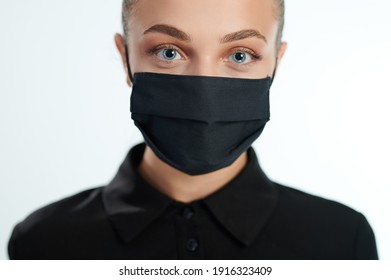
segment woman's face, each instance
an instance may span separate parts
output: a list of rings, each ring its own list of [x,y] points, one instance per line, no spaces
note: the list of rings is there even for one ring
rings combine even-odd
[[[133,15],[130,20],[127,43],[129,54],[129,62],[133,74],[139,72],[153,72],[184,75],[191,75],[214,76],[244,78],[263,78],[267,76],[272,76],[276,61],[276,57],[282,58],[286,47],[285,42],[277,51],[276,46],[276,38],[278,30],[278,23],[276,7],[273,0],[144,0],[140,0],[135,7]],[[117,45],[124,59],[123,42],[116,37]]]

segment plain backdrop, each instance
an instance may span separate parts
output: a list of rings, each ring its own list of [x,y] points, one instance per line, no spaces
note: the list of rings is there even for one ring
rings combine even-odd
[[[0,259],[8,259],[6,247],[13,226],[39,207],[86,189],[107,184],[113,177],[128,150],[134,145],[142,141],[142,137],[131,119],[129,109],[130,88],[126,84],[124,71],[113,40],[115,32],[121,32],[121,0],[33,0],[0,0],[0,251]],[[390,18],[391,4],[390,0],[286,0],[286,26],[284,37],[289,46],[271,91],[271,120],[258,140],[253,144],[262,166],[272,180],[310,193],[341,202],[361,212],[366,216],[375,232],[380,258],[391,259],[391,205],[390,201],[391,115],[391,97],[390,73],[391,57]]]

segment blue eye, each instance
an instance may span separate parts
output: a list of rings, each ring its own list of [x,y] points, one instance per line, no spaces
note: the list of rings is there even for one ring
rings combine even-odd
[[[251,55],[245,52],[235,52],[229,57],[230,61],[232,61],[238,64],[244,64],[250,62],[252,58]]]
[[[160,50],[157,54],[158,57],[164,60],[177,60],[182,58],[182,57],[179,53],[179,52],[174,49],[170,48],[167,48]]]

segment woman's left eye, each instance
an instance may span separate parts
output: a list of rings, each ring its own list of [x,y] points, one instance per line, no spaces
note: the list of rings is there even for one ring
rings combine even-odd
[[[175,60],[182,59],[182,57],[177,50],[170,48],[165,48],[158,51],[156,55],[161,59],[170,61]]]
[[[252,61],[252,55],[246,52],[240,51],[241,52],[236,52],[231,55],[230,54],[229,60],[235,63],[240,64],[245,64]]]

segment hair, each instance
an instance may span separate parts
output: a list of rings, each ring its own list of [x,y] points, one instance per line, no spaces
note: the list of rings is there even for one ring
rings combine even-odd
[[[129,19],[132,15],[133,10],[134,12],[134,7],[139,0],[123,0],[122,9],[122,23],[125,40],[127,40],[128,36],[128,29]],[[276,15],[278,19],[279,23],[279,25],[276,42],[276,46],[278,49],[281,44],[285,20],[285,0],[274,0],[276,7],[276,11],[277,11]]]

